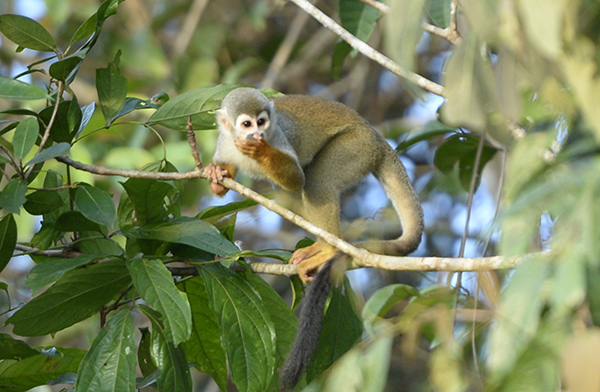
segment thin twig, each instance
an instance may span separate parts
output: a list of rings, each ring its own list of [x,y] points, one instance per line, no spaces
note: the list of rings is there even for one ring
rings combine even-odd
[[[449,28],[442,28],[431,24],[426,22],[422,23],[423,30],[435,35],[439,36],[445,39],[449,42],[457,46],[462,40],[460,35],[456,29],[456,17],[455,19],[456,10],[451,7],[451,22]],[[374,0],[358,0],[363,3],[374,8],[384,14],[386,14],[389,12],[390,8],[387,4]]]
[[[37,152],[35,156],[41,153],[49,137],[59,109],[61,97],[64,91],[64,81],[58,81],[58,86],[55,104],[51,117],[43,135]],[[33,170],[33,169],[36,166],[32,164],[25,175],[25,179],[27,179]]]
[[[196,140],[195,135],[193,130],[192,117],[189,115],[188,120],[186,127],[186,131],[187,137],[197,169],[202,171],[203,165],[201,161],[199,153],[196,146]]]
[[[317,8],[307,0],[290,0],[316,19],[318,21],[348,43],[355,49],[367,57],[375,61],[398,76],[407,80],[432,93],[440,96],[444,96],[444,88],[440,85],[418,74],[406,70],[398,64],[373,48],[363,41],[359,39]]]
[[[358,0],[365,4],[374,8],[383,13],[387,13],[389,11],[389,7],[387,4],[374,0]]]
[[[194,0],[190,7],[182,26],[182,27],[177,36],[173,41],[173,56],[175,59],[179,59],[187,49],[205,8],[209,0]]]
[[[289,58],[293,48],[298,40],[303,27],[309,19],[309,14],[302,12],[296,14],[290,25],[288,32],[282,43],[279,46],[269,66],[261,83],[261,87],[273,88],[284,66],[287,62]]]
[[[21,166],[20,168],[20,166],[17,162],[15,158],[12,154],[4,145],[0,145],[0,149],[5,153],[7,157],[10,161],[13,167],[22,178]],[[6,176],[9,181],[11,179],[9,175],[5,172],[3,172]]]
[[[431,34],[436,35],[447,40],[449,42],[454,45],[461,44],[462,38],[458,32],[458,31],[449,27],[447,28],[443,28],[427,23],[422,23],[423,30]]]

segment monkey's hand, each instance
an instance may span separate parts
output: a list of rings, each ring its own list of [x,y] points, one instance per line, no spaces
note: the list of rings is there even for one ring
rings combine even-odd
[[[224,180],[222,179],[226,178],[232,178],[230,171],[231,169],[226,165],[222,166],[211,164],[205,167],[204,172],[211,182],[210,186],[212,192],[216,195],[220,197],[226,194],[230,190],[217,182]],[[235,169],[234,171],[233,175],[235,175]]]
[[[236,146],[240,152],[256,161],[260,166],[268,178],[276,184],[289,191],[297,191],[303,187],[304,183],[304,173],[297,160],[287,153],[279,150],[267,143],[263,136],[255,132],[252,139],[246,138],[237,138],[235,142]]]
[[[239,151],[245,155],[259,162],[265,158],[269,154],[267,151],[274,148],[267,143],[264,139],[262,135],[256,133],[251,135],[252,138],[248,137],[246,138],[238,137],[235,142],[235,144]]]
[[[298,274],[302,281],[305,283],[312,281],[315,275],[324,264],[338,253],[337,249],[325,243],[319,241],[307,247],[301,248],[295,251],[292,255],[289,262],[291,264],[298,264]]]

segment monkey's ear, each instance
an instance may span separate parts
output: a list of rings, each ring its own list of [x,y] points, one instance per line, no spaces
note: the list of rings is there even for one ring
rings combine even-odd
[[[273,101],[269,101],[268,106],[269,106],[269,110],[268,110],[271,123],[271,124],[275,124],[276,122],[276,113],[275,104]]]
[[[230,131],[231,129],[231,123],[229,122],[227,113],[225,109],[218,109],[216,112],[217,121],[220,128],[224,130]]]

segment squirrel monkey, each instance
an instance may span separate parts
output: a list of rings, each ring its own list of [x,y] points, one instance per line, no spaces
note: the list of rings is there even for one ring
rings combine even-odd
[[[315,97],[290,95],[269,99],[258,90],[251,88],[237,88],[227,95],[217,113],[217,122],[221,131],[213,161],[206,169],[213,193],[222,196],[229,190],[217,182],[225,177],[234,178],[238,169],[253,177],[269,179],[291,196],[295,209],[301,208],[300,214],[313,224],[340,237],[340,192],[372,173],[379,180],[399,215],[403,231],[398,239],[386,241],[370,241],[359,245],[376,253],[404,255],[414,251],[419,245],[423,230],[423,212],[417,196],[396,151],[357,112],[342,104]],[[302,340],[303,330],[317,329],[316,333],[303,333],[313,339],[311,343],[296,342],[281,375],[282,383],[287,390],[294,386],[309,363],[318,339],[322,313],[330,287],[329,277],[316,275],[314,286],[323,284],[327,287],[323,290],[311,287],[305,300],[321,302],[319,320],[304,320],[300,316],[298,340]],[[331,268],[329,261],[336,259],[337,249],[318,240],[313,245],[296,250],[290,258],[290,263],[297,264],[300,278],[306,283],[326,263],[323,274],[329,275]],[[308,318],[314,318],[315,308]]]

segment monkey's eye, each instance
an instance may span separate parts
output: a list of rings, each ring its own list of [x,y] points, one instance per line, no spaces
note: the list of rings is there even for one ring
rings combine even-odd
[[[267,121],[263,118],[259,119],[258,118],[257,125],[260,126],[261,126],[265,124],[266,122]]]
[[[247,120],[243,122],[242,123],[242,124],[244,127],[249,128],[252,126],[252,122],[248,120]]]

